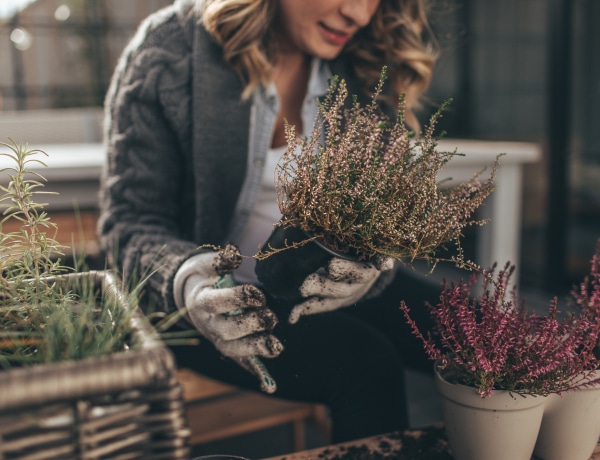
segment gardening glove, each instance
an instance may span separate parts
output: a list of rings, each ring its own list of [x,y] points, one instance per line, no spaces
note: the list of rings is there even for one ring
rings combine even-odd
[[[394,265],[392,257],[381,257],[371,262],[358,262],[334,257],[329,262],[327,266],[308,276],[300,287],[300,292],[307,300],[293,308],[288,319],[291,324],[295,323],[304,315],[311,315],[331,311],[354,304],[364,297],[373,286],[383,271],[392,270]]]
[[[256,355],[271,358],[278,356],[283,349],[282,344],[271,333],[277,322],[275,314],[265,306],[265,296],[258,288],[250,284],[236,285],[232,282],[223,287],[223,280],[233,280],[228,274],[240,265],[241,257],[234,245],[228,245],[235,247],[234,251],[207,252],[193,256],[184,262],[177,272],[174,281],[174,293],[177,306],[185,311],[189,320],[204,338],[212,342],[223,355],[235,359],[245,358]]]

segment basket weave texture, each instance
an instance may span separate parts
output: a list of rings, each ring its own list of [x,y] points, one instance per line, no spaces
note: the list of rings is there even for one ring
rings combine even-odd
[[[182,388],[176,379],[176,366],[172,355],[142,313],[136,310],[131,318],[133,349],[102,357],[31,366],[0,371],[0,460],[18,459],[23,460],[62,459],[95,460],[100,459],[123,460],[133,459],[156,460],[189,459],[189,429],[185,417]],[[106,270],[74,274],[76,278],[89,277],[104,291],[108,290],[123,302],[127,301],[118,286],[115,276]],[[72,275],[64,275],[69,281]]]

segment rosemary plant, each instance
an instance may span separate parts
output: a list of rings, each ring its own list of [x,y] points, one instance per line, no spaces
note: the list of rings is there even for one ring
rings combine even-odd
[[[115,296],[107,296],[87,277],[72,277],[75,281],[65,282],[65,275],[74,270],[62,264],[60,258],[65,248],[55,240],[58,229],[44,210],[46,203],[36,202],[37,198],[50,192],[43,191],[46,179],[35,170],[35,166],[47,166],[39,157],[47,154],[39,150],[29,150],[27,144],[18,144],[10,139],[10,143],[0,143],[8,151],[0,152],[0,156],[9,158],[15,164],[0,171],[7,179],[1,187],[0,204],[3,210],[0,222],[0,365],[6,367],[106,355],[127,348],[130,331],[128,321],[136,306],[136,290],[129,293],[125,309]],[[20,230],[4,231],[9,222],[19,222]]]

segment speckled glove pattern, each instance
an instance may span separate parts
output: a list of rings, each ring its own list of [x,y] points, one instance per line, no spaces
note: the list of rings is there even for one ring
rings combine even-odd
[[[257,287],[247,284],[230,287],[216,287],[222,276],[238,266],[223,268],[223,253],[209,252],[193,256],[182,264],[175,277],[174,284],[175,299],[179,308],[185,310],[188,319],[205,338],[213,343],[216,348],[225,356],[232,358],[242,358],[256,355],[268,358],[277,357],[284,348],[277,338],[270,333],[278,321],[275,314],[265,306],[265,296]]]
[[[288,320],[292,324],[297,322],[301,316],[321,313],[331,311],[354,304],[364,297],[375,283],[382,272],[392,269],[394,264],[391,258],[383,257],[372,262],[359,262],[333,257],[325,268],[308,276],[300,287],[300,292],[307,300],[293,308]]]

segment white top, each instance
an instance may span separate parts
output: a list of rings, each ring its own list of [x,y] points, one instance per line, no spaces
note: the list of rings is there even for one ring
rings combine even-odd
[[[238,243],[241,253],[246,256],[254,256],[266,241],[273,230],[273,225],[281,219],[281,214],[278,206],[274,180],[275,168],[281,156],[286,151],[286,145],[278,148],[268,150],[259,192],[254,210],[251,214],[247,224],[241,234]],[[245,256],[240,267],[232,273],[237,283],[257,283],[258,281],[254,271],[256,260]]]
[[[232,273],[237,283],[246,283],[259,284],[254,271],[256,261],[252,258],[265,243],[273,230],[273,226],[282,218],[278,207],[274,181],[275,168],[281,156],[285,151],[286,145],[275,149],[268,149],[260,184],[260,188],[253,208],[242,228],[232,233],[231,241],[238,245],[241,252],[244,257],[241,266]],[[317,97],[326,94],[331,73],[328,66],[319,59],[313,57],[308,86],[301,111],[302,127],[302,135],[312,134],[313,128],[318,112],[316,101]],[[265,90],[279,102],[279,96],[275,86],[272,81]],[[269,146],[273,133],[268,133]],[[261,123],[261,118],[257,115],[256,123]],[[248,155],[248,161],[252,161],[252,155]]]

